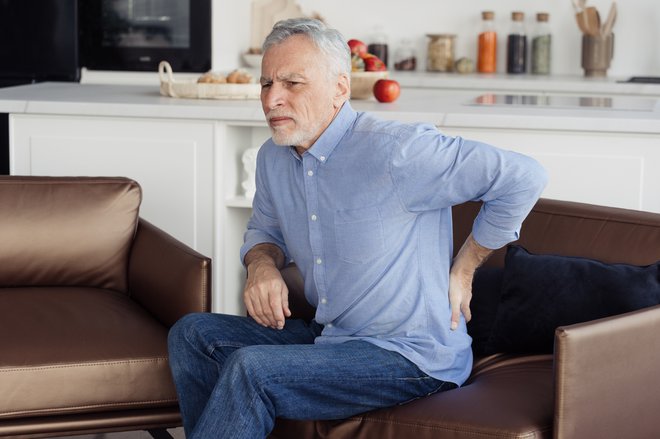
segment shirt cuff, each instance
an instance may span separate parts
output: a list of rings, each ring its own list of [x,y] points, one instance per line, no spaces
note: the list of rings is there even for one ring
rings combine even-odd
[[[275,245],[279,247],[282,251],[285,257],[285,261],[289,261],[289,258],[285,248],[283,248],[282,243],[272,237],[268,234],[254,229],[249,229],[245,234],[244,238],[244,242],[240,250],[240,258],[241,262],[245,267],[244,260],[246,255],[253,247],[257,245],[266,243]]]
[[[499,249],[511,242],[518,240],[520,235],[520,226],[514,229],[513,230],[492,224],[485,218],[482,209],[477,216],[474,222],[472,231],[473,237],[477,243],[486,248],[493,250]]]

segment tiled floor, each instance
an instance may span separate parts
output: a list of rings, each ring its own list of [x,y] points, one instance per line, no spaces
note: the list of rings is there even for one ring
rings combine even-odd
[[[100,434],[76,436],[69,436],[57,438],[54,439],[153,439],[146,431],[135,431],[133,432],[124,432],[116,433]],[[186,439],[182,428],[177,428],[168,430],[169,433],[176,439]]]

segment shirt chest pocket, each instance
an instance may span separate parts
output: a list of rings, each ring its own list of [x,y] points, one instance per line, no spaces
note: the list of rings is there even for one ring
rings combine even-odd
[[[382,219],[378,207],[365,208],[336,211],[334,221],[336,243],[338,256],[344,262],[355,264],[364,264],[377,257],[381,256],[385,249],[385,244]]]

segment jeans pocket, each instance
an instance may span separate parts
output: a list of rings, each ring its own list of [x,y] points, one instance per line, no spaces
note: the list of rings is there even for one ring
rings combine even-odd
[[[385,245],[382,221],[378,207],[370,207],[366,208],[336,211],[334,224],[335,228],[335,236],[338,256],[342,261],[353,264],[363,264],[381,255],[385,249]]]

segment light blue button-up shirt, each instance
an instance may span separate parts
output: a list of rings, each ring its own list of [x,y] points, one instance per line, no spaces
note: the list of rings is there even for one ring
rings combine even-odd
[[[544,170],[531,158],[477,142],[443,135],[434,126],[381,120],[367,113],[355,112],[347,101],[330,125],[308,151],[300,157],[292,147],[277,146],[270,139],[260,149],[257,160],[256,187],[252,213],[241,251],[241,260],[256,243],[278,244],[288,259],[295,261],[304,276],[306,300],[317,308],[315,320],[325,327],[315,343],[337,343],[360,339],[402,354],[426,373],[438,379],[461,384],[467,379],[472,365],[471,342],[463,320],[457,331],[450,331],[451,311],[448,298],[449,271],[452,259],[452,235],[451,206],[470,200],[483,200],[484,205],[473,226],[473,236],[483,247],[498,248],[517,238],[521,223],[541,193],[546,181]]]

